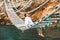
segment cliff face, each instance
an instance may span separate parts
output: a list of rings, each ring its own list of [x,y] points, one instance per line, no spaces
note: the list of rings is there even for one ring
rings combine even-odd
[[[60,0],[49,0],[49,2],[46,4],[42,8],[37,10],[31,14],[31,17],[33,21],[35,21],[37,20],[46,14],[47,12],[51,12],[53,10],[53,7],[54,5],[58,5],[58,4],[60,5]],[[6,14],[5,8],[4,8],[4,3],[3,3],[3,0],[0,0],[0,19],[1,21],[0,22],[1,25],[5,24],[5,25],[10,25],[12,23],[9,21],[8,15]],[[44,2],[45,0],[36,0],[34,2],[32,5],[30,5],[31,6],[24,10],[21,10],[26,12],[30,11],[36,8],[37,6],[39,6],[41,3]],[[18,14],[20,18],[24,19],[24,15],[21,13],[20,12]],[[19,1],[17,1],[17,4],[19,4],[18,6],[22,3],[19,3]],[[14,0],[13,0],[13,3],[15,3],[16,4],[14,1]],[[22,0],[24,2],[24,0]],[[25,5],[23,5],[21,7]],[[27,0],[28,1],[28,0]],[[14,5],[14,4],[13,4]],[[17,7],[16,8],[17,8]],[[18,8],[19,9],[19,8]],[[60,11],[59,11],[60,12]]]

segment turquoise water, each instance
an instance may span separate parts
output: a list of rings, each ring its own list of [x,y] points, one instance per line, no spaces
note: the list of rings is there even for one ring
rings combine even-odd
[[[35,29],[31,29],[27,30],[23,33],[14,26],[0,26],[0,40],[50,40],[55,39],[50,36],[48,36],[47,35],[49,35],[49,32],[43,31],[44,32],[44,36],[45,35],[47,36],[45,37],[43,38],[37,35],[37,30]],[[56,29],[54,28],[52,29],[50,30],[52,30]],[[48,34],[46,34],[46,33],[47,33]],[[50,33],[50,35],[51,35],[51,34]],[[57,37],[56,36],[56,38],[57,38]]]

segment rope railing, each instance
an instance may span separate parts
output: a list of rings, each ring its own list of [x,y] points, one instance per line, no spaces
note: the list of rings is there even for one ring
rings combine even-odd
[[[60,18],[49,18],[52,20],[60,20]]]
[[[11,6],[11,4],[7,4],[6,1],[7,0],[4,0],[5,8],[8,16],[13,24],[14,25],[18,28],[20,27],[20,25],[24,24],[24,21],[18,17]]]
[[[45,5],[49,0],[45,0],[42,4],[38,6],[38,7],[30,11],[24,13],[31,13],[42,7],[43,5]],[[23,13],[23,12],[20,11],[21,9],[15,12],[20,12],[20,13]],[[23,8],[22,8],[23,9]]]
[[[39,24],[42,20],[44,20],[54,13],[58,10],[60,9],[60,6],[56,6],[58,7],[55,9],[50,13],[48,13],[44,16],[35,22],[35,24]]]
[[[26,3],[25,3],[23,7],[19,10],[15,8],[17,11],[15,12],[18,12],[29,7],[33,2],[34,1],[30,0]],[[22,4],[16,4],[20,6]],[[12,4],[12,6],[13,6],[13,5]],[[14,7],[15,7],[15,6],[14,5]]]

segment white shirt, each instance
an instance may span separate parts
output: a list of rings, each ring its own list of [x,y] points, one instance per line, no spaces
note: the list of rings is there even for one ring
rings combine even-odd
[[[25,24],[26,26],[33,25],[34,24],[31,18],[30,17],[26,17],[25,20]]]

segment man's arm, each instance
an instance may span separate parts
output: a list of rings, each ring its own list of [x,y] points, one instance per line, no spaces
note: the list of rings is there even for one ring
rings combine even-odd
[[[25,25],[28,26],[28,18],[26,18],[25,21]]]

